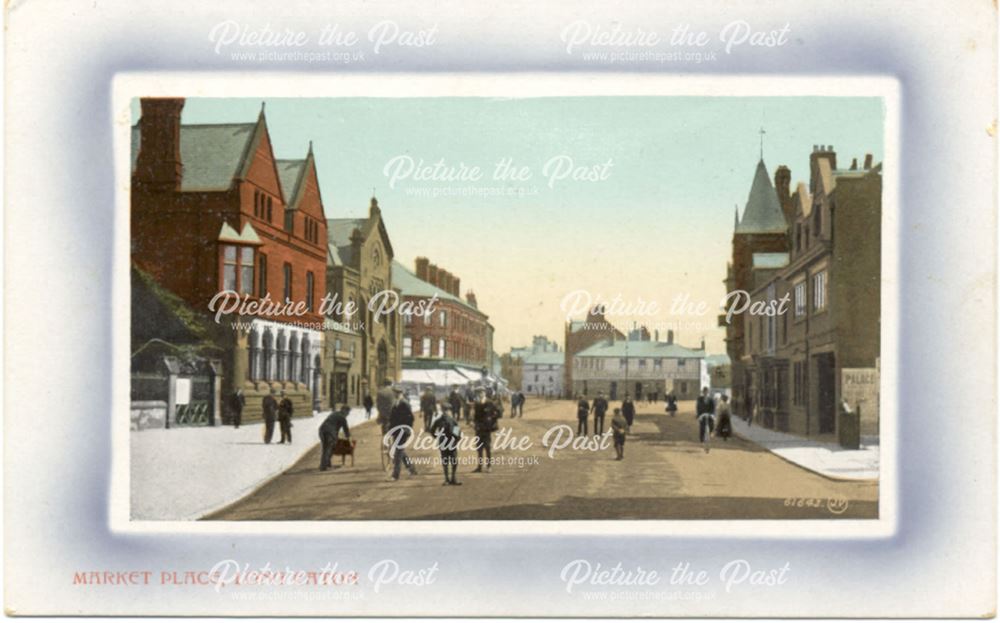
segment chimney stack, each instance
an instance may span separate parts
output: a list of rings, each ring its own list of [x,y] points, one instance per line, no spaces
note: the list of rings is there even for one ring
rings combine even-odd
[[[180,190],[183,172],[180,148],[181,114],[185,102],[184,98],[142,98],[140,102],[141,108],[141,117],[139,122],[140,142],[136,165],[136,178],[151,190],[164,191],[175,191]]]
[[[470,305],[474,308],[478,309],[477,303],[476,296],[474,292],[470,290],[466,294],[466,299],[469,305]]]
[[[415,261],[416,275],[420,280],[427,282],[428,280],[428,276],[429,260],[425,257],[417,257]]]
[[[657,329],[655,330],[654,331],[654,341],[658,343],[660,341],[659,338],[659,330]]]
[[[870,170],[872,166],[873,155],[869,153],[865,155],[864,164],[864,170]]]
[[[857,158],[853,158],[851,163],[850,170],[857,170],[858,165]]]
[[[426,280],[426,282],[432,285],[437,285],[439,277],[439,270],[436,264],[429,264],[428,271],[428,277]]]
[[[667,344],[673,344],[674,342],[674,334],[673,330],[668,330],[667,333]]]
[[[704,352],[705,350],[705,340],[703,336],[701,339],[700,346],[700,350]]]
[[[460,298],[460,279],[456,276],[453,280],[451,294],[455,296]]]

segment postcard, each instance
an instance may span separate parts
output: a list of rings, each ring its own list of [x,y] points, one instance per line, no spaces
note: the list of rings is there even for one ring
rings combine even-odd
[[[995,94],[962,99],[931,88],[951,61],[910,50],[873,59],[867,69],[838,54],[837,34],[872,28],[876,11],[828,22],[777,2],[756,18],[651,6],[593,19],[556,6],[535,26],[545,45],[504,47],[502,20],[474,43],[443,7],[437,19],[402,10],[396,18],[298,5],[303,13],[262,21],[235,4],[159,30],[163,43],[122,51],[153,23],[117,2],[107,9],[127,31],[102,23],[97,51],[72,62],[93,74],[94,103],[70,110],[59,104],[80,81],[16,46],[42,26],[43,4],[10,7],[8,90],[22,77],[38,107],[16,101],[8,111],[9,266],[25,267],[10,280],[5,540],[7,614],[267,616],[989,616],[995,608],[995,318],[995,248],[996,204],[983,175],[995,176]],[[960,13],[966,66],[950,79],[963,82],[972,68],[996,70],[996,31],[969,7]],[[32,145],[22,131],[47,111],[65,141],[47,168],[40,165],[56,136]],[[67,392],[53,393],[40,355],[58,340]],[[42,282],[63,288],[39,316],[44,332],[26,330]],[[45,443],[30,413],[59,415]],[[941,300],[960,290],[965,300],[961,324]],[[88,300],[57,320],[53,306],[65,297]],[[932,27],[925,15],[896,36],[902,41]],[[31,226],[29,198],[48,219],[45,230]],[[165,46],[198,43],[168,65]],[[39,172],[70,167],[66,174],[40,184]],[[51,256],[37,256],[47,230]]]

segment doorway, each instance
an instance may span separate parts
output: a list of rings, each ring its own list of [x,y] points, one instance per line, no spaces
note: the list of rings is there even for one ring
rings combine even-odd
[[[819,429],[819,434],[834,433],[836,428],[835,381],[836,370],[835,365],[835,357],[833,353],[823,353],[815,357],[817,374],[817,409]]]

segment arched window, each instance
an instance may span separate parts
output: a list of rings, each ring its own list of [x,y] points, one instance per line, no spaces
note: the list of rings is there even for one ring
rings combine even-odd
[[[261,378],[269,381],[273,379],[273,363],[274,356],[273,339],[273,335],[270,328],[266,328],[263,335],[263,369]]]

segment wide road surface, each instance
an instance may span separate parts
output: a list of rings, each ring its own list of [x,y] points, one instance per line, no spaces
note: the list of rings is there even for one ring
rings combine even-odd
[[[699,444],[692,402],[682,402],[675,418],[664,414],[661,405],[639,404],[635,424],[625,446],[625,461],[616,461],[613,447],[596,451],[569,447],[552,452],[542,444],[547,432],[561,425],[577,427],[574,402],[529,400],[523,419],[502,418],[500,427],[509,429],[509,442],[531,443],[526,449],[509,448],[495,451],[492,473],[472,474],[475,451],[460,451],[459,479],[463,486],[445,486],[436,449],[410,450],[410,455],[418,464],[419,475],[410,478],[405,471],[398,481],[390,481],[382,469],[378,449],[378,427],[373,423],[362,424],[352,431],[358,443],[354,466],[340,467],[320,473],[318,446],[306,454],[302,460],[252,494],[205,519],[230,520],[291,520],[460,519],[499,520],[534,519],[684,519],[877,518],[878,483],[835,481],[800,468],[743,439],[712,440],[709,454]],[[463,426],[464,437],[472,438],[472,427]],[[296,434],[311,434],[315,431],[296,430]]]

